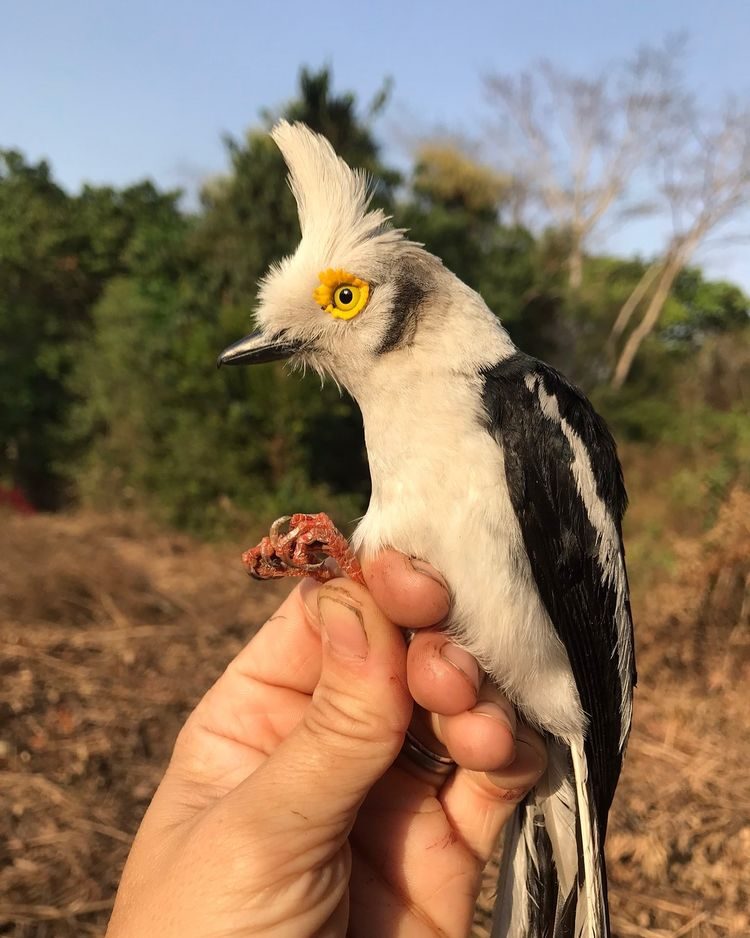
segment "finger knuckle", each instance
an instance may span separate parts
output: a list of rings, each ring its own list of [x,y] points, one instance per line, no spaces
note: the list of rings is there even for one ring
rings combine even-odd
[[[370,702],[354,694],[332,689],[319,685],[313,696],[313,705],[307,709],[304,718],[308,731],[319,738],[325,738],[328,745],[336,744],[350,750],[353,743],[384,743],[398,747],[398,732],[388,715],[381,712]]]

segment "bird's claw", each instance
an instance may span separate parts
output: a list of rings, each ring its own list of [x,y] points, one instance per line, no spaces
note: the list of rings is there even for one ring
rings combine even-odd
[[[291,521],[291,516],[286,515],[276,519],[271,525],[268,538],[275,549],[280,545],[280,543],[282,536],[280,533],[280,529]],[[293,531],[289,530],[286,535],[287,537],[292,535]]]
[[[342,573],[359,582],[364,583],[361,569],[346,540],[327,515],[321,513],[313,515],[299,514],[279,518],[272,525],[268,535],[255,547],[245,552],[242,559],[249,574],[257,579],[310,576],[321,582],[326,582],[340,574],[326,563],[326,556],[335,560]],[[290,526],[284,534],[282,530],[286,525]],[[323,559],[314,559],[323,555]]]

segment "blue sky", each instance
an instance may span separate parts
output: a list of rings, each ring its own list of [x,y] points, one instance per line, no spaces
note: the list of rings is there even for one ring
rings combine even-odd
[[[261,108],[278,106],[294,95],[299,65],[332,65],[337,90],[354,90],[363,102],[372,97],[388,74],[395,80],[391,104],[376,128],[390,158],[403,163],[402,140],[413,129],[427,131],[437,123],[472,133],[488,119],[480,75],[491,70],[513,72],[542,57],[584,72],[630,54],[641,42],[657,42],[672,32],[688,32],[687,76],[706,103],[717,102],[728,92],[750,96],[749,56],[750,4],[745,0],[618,0],[538,0],[534,3],[468,0],[382,0],[378,3],[227,0],[199,3],[188,0],[26,0],[0,0],[0,146],[17,146],[31,158],[49,157],[58,180],[74,191],[84,180],[121,185],[148,176],[162,185],[194,189],[202,179],[226,168],[221,133],[240,134],[256,121]],[[702,258],[713,272],[750,285],[750,250],[737,246],[713,251]],[[613,240],[615,248],[648,251],[656,246],[656,230],[644,225]]]

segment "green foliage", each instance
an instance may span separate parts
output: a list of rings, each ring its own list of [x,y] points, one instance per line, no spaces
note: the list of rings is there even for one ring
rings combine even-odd
[[[64,495],[63,467],[73,455],[65,428],[70,398],[66,382],[74,364],[76,344],[89,334],[91,307],[111,277],[127,272],[134,263],[164,272],[164,258],[153,250],[153,240],[164,226],[165,215],[176,213],[175,194],[161,194],[148,182],[125,190],[86,188],[79,197],[71,197],[55,184],[45,161],[31,166],[15,151],[1,151],[0,156],[0,401],[0,435],[5,443],[0,455],[0,478],[23,489],[33,502],[42,507],[56,507]]]
[[[0,155],[0,283],[0,401],[0,435],[5,443],[0,453],[0,475],[16,485],[23,481],[30,497],[48,506],[55,503],[56,480],[52,465],[62,450],[58,430],[62,413],[59,390],[67,368],[66,343],[76,329],[82,282],[71,252],[71,217],[67,197],[53,182],[46,162],[28,166],[18,152],[4,151]]]
[[[671,504],[675,516],[689,519],[692,528],[707,528],[713,524],[720,508],[734,487],[750,489],[750,326],[705,338],[699,350],[672,359],[662,348],[660,369],[647,358],[653,369],[641,368],[638,384],[627,386],[617,395],[607,391],[596,396],[596,402],[608,419],[619,439],[640,442],[651,452],[669,453],[676,468],[668,476],[655,479],[653,483],[666,484],[665,499]]]
[[[674,341],[698,341],[708,334],[719,333],[729,330],[742,329],[748,322],[750,315],[750,300],[738,286],[722,281],[708,281],[698,268],[686,268],[679,274],[661,321],[663,338]]]

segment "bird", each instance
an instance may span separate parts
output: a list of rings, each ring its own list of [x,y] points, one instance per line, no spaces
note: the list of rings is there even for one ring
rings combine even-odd
[[[285,161],[300,220],[301,239],[294,253],[271,266],[259,285],[255,331],[233,343],[219,356],[219,364],[251,364],[283,359],[332,379],[351,395],[361,409],[371,481],[370,503],[351,540],[360,561],[388,546],[433,564],[448,581],[454,602],[445,627],[455,642],[472,654],[524,720],[545,736],[548,752],[547,773],[517,809],[507,830],[493,919],[493,938],[606,938],[610,935],[604,845],[608,818],[630,731],[636,678],[633,629],[621,526],[628,499],[613,436],[584,394],[550,366],[520,351],[482,298],[373,204],[369,176],[340,159],[327,139],[300,123],[281,121],[270,132]],[[326,516],[293,516],[291,538],[276,528],[245,560],[262,576],[315,571],[307,549],[325,541]],[[347,572],[358,575],[353,559]]]

